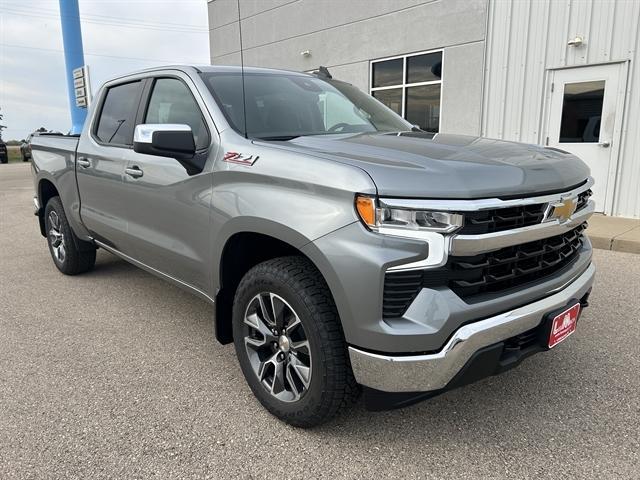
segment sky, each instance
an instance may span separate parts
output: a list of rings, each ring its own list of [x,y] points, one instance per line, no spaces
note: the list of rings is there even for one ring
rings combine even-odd
[[[92,88],[94,95],[102,83],[117,75],[158,65],[181,63],[210,64],[208,33],[207,0],[78,0],[81,18],[85,63],[89,65]],[[0,111],[5,117],[0,123],[8,127],[3,132],[3,140],[22,139],[38,127],[67,132],[71,125],[68,102],[58,0],[0,0]]]

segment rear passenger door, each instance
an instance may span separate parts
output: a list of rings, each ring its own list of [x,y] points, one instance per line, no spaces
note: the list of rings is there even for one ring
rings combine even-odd
[[[210,154],[217,145],[212,136],[213,124],[205,116],[204,104],[188,78],[177,76],[151,78],[145,92],[139,123],[147,124],[185,124],[190,126],[193,132],[197,152],[194,158],[188,161],[179,161],[174,158],[135,153],[128,163],[125,175],[123,196],[127,201],[126,217],[128,225],[127,248],[135,252],[132,256],[147,265],[201,291],[209,291],[211,270],[210,253],[210,210],[212,179],[211,169],[208,161]]]
[[[90,120],[91,124],[86,132],[82,135],[78,146],[76,168],[80,202],[80,215],[85,226],[96,239],[124,253],[129,254],[124,247],[127,235],[126,212],[127,205],[123,190],[123,182],[124,170],[133,153],[133,134],[145,80],[136,80],[107,86],[99,98],[96,112]]]

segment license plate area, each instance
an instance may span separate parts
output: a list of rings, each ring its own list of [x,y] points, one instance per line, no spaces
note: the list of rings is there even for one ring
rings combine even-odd
[[[555,314],[550,320],[550,326],[547,344],[548,348],[552,348],[565,340],[575,332],[581,307],[580,303],[577,302],[559,313]]]

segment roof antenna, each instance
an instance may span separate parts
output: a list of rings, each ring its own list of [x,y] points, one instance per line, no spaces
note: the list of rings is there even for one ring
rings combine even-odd
[[[247,128],[246,107],[245,81],[244,70],[243,45],[242,40],[241,14],[240,9],[240,0],[237,0],[238,14],[240,50],[241,68],[242,94],[243,113],[244,127],[244,135],[247,140],[248,138]]]

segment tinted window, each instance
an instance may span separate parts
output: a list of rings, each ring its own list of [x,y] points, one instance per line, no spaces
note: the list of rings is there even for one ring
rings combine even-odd
[[[199,150],[207,147],[209,143],[209,135],[199,107],[187,86],[181,80],[169,78],[164,78],[156,80],[150,100],[144,123],[157,124],[185,124],[190,126],[194,135],[196,147]]]
[[[605,86],[605,81],[586,82],[565,84],[564,89],[563,105],[561,121],[560,142],[571,143],[594,143],[599,141],[599,134]]]
[[[372,65],[373,70],[372,73],[372,87],[378,87],[390,86],[404,83],[403,82],[403,61],[402,57],[397,59],[377,62]]]
[[[436,81],[441,79],[442,58],[442,52],[437,52],[433,53],[413,56],[407,58],[407,83],[415,83],[431,81]]]
[[[406,91],[406,103],[405,116],[408,121],[415,125],[417,125],[423,130],[430,132],[438,132],[439,128],[440,106],[440,96],[441,84],[432,84],[422,86],[408,87]]]
[[[442,67],[443,51],[416,54],[390,60],[376,61],[371,62],[371,74],[372,82],[370,90],[372,95],[397,113],[403,115],[405,119],[424,130],[435,133],[439,131],[440,113],[440,96],[442,80]],[[406,68],[403,75],[403,64]]]
[[[109,88],[107,92],[100,116],[98,125],[96,131],[96,135],[99,140],[105,143],[121,145],[132,145],[135,120],[142,83],[138,81]]]
[[[373,96],[388,107],[400,115],[402,111],[402,88],[392,89],[379,90],[372,92]]]

